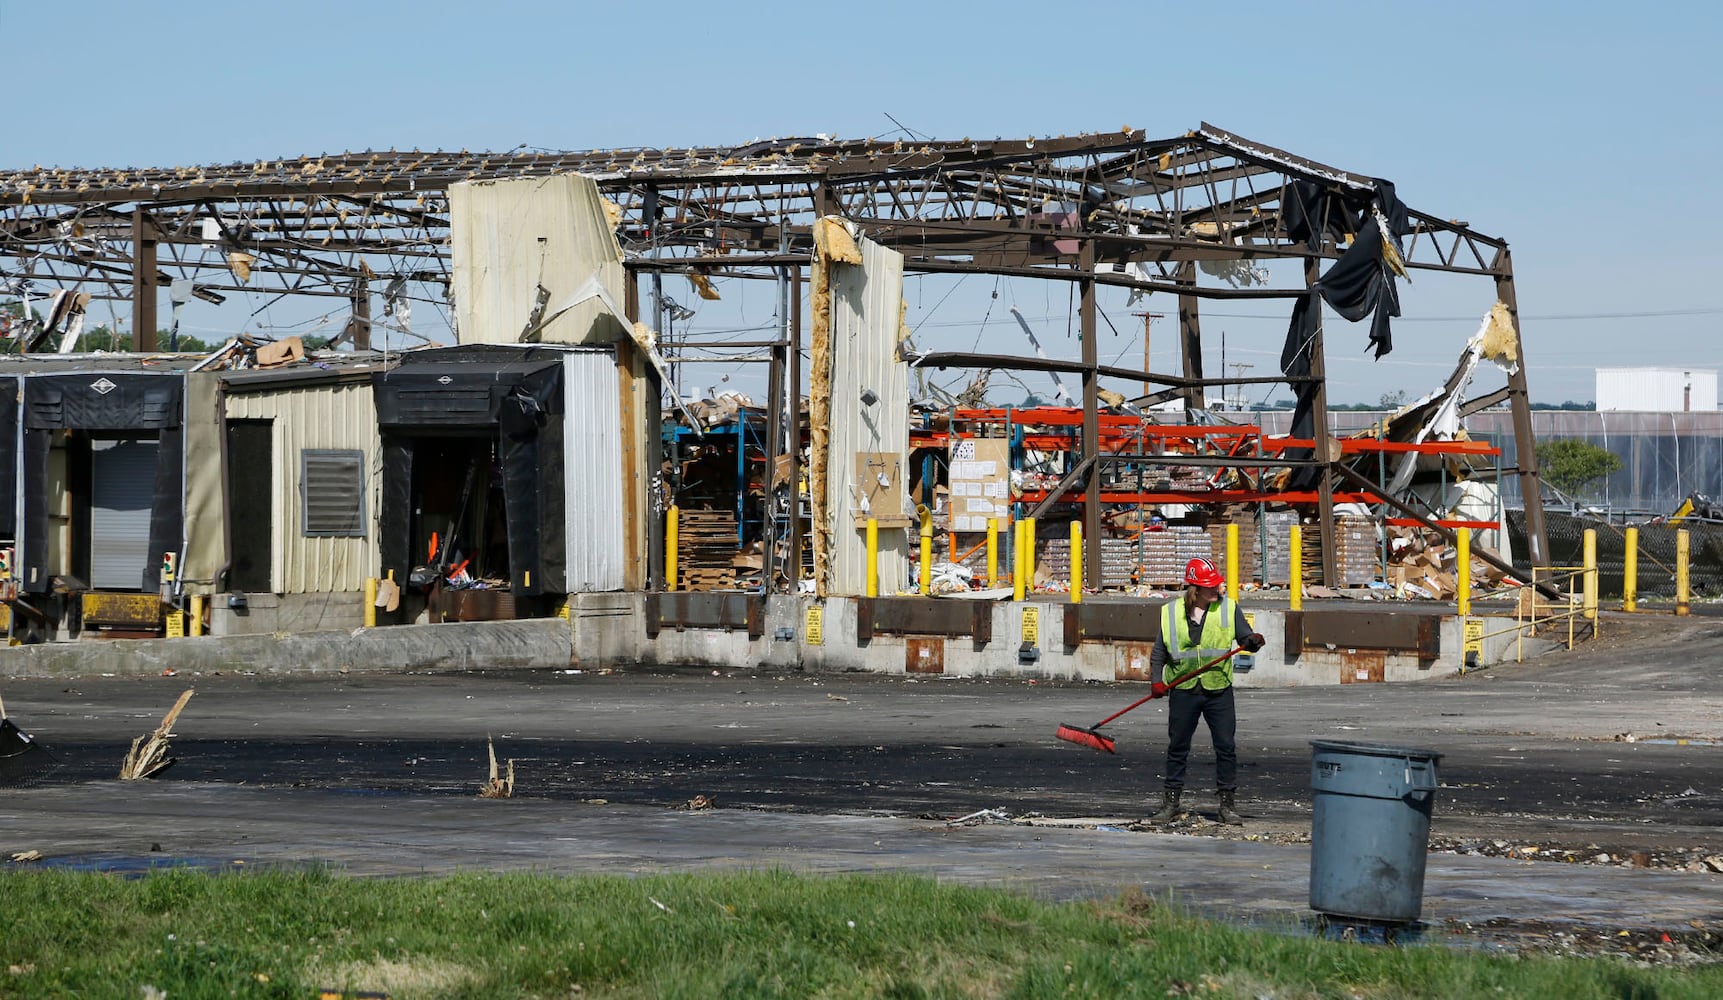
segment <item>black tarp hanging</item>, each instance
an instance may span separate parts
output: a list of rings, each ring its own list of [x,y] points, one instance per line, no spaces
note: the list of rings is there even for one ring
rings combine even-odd
[[[17,527],[17,505],[19,429],[17,399],[18,380],[14,377],[0,378],[0,538],[15,539]]]
[[[46,593],[53,583],[47,566],[48,510],[48,462],[53,432],[63,429],[160,441],[151,508],[148,561],[140,583],[144,592],[159,587],[163,553],[178,550],[184,535],[183,444],[183,377],[178,373],[118,373],[82,372],[62,375],[28,375],[23,378],[23,501],[19,529],[22,545],[16,561],[22,589],[31,593]]]
[[[1377,179],[1372,192],[1326,189],[1311,181],[1290,181],[1285,198],[1285,220],[1288,236],[1315,251],[1326,242],[1339,242],[1351,235],[1351,245],[1294,305],[1281,357],[1282,373],[1292,379],[1306,378],[1311,374],[1315,336],[1321,324],[1321,306],[1323,301],[1351,323],[1371,317],[1369,340],[1374,357],[1381,358],[1392,350],[1391,318],[1401,315],[1393,261],[1399,259],[1398,241],[1409,229],[1409,216],[1390,182]],[[1293,382],[1296,403],[1290,434],[1298,439],[1315,437],[1314,413],[1317,385],[1309,382]],[[1317,469],[1298,469],[1290,478],[1289,489],[1306,489],[1316,483]],[[1289,459],[1309,459],[1313,449],[1296,449],[1288,452]]]

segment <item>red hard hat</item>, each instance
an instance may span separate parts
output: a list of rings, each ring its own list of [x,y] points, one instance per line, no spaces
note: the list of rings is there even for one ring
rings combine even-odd
[[[1225,585],[1224,576],[1218,571],[1210,559],[1201,557],[1189,559],[1186,565],[1184,575],[1184,582],[1188,585],[1217,589]]]

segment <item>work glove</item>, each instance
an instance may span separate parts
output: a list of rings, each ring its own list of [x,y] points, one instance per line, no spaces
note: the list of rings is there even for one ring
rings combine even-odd
[[[1151,686],[1151,694],[1152,698],[1160,698],[1165,697],[1169,693],[1170,689],[1165,683],[1159,682],[1153,682]]]
[[[1264,636],[1259,633],[1254,632],[1240,640],[1239,644],[1247,651],[1254,654],[1262,649],[1266,644],[1266,640]]]

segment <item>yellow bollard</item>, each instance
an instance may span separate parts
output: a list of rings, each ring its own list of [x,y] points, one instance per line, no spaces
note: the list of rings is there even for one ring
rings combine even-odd
[[[1290,563],[1289,567],[1290,611],[1302,611],[1303,604],[1302,587],[1302,532],[1301,525],[1295,524],[1290,526]]]
[[[1025,587],[1026,593],[1032,593],[1034,589],[1034,579],[1036,572],[1037,518],[1025,518],[1025,550],[1024,561]]]
[[[865,569],[866,573],[865,594],[870,598],[878,596],[878,519],[869,517],[866,521],[866,552]]]
[[[1583,616],[1589,620],[1596,620],[1597,616],[1598,586],[1596,556],[1596,529],[1589,528],[1584,530],[1582,566],[1583,572],[1582,605]]]
[[[1024,529],[1026,525],[1023,520],[1013,521],[1013,568],[1012,572],[1013,586],[1013,600],[1022,601],[1025,595],[1023,563],[1024,564]]]
[[[997,549],[998,531],[998,518],[989,518],[987,522],[987,538],[986,543],[988,588],[993,589],[997,588],[998,570],[998,553]]]
[[[1080,521],[1073,520],[1070,524],[1070,599],[1072,603],[1080,603],[1082,599],[1083,583],[1083,559],[1082,526]]]
[[[1226,561],[1226,592],[1229,602],[1237,603],[1239,588],[1238,572],[1239,568],[1238,554],[1239,550],[1239,526],[1235,523],[1229,523],[1226,527],[1225,555]]]
[[[203,635],[203,619],[206,600],[203,595],[192,595],[190,599],[191,614],[190,635],[196,637]]]
[[[930,596],[933,531],[931,510],[924,505],[918,505],[917,512],[921,520],[920,537],[919,593],[923,596]]]
[[[1456,530],[1457,612],[1460,617],[1469,616],[1471,608],[1471,579],[1470,528],[1461,527]]]
[[[363,626],[367,628],[374,628],[377,624],[377,610],[376,603],[378,591],[378,582],[376,578],[366,578],[364,586]],[[193,618],[197,617],[195,607]],[[198,627],[194,623],[194,630]]]
[[[1678,529],[1677,536],[1676,578],[1676,616],[1686,616],[1690,614],[1690,581],[1689,576],[1690,536],[1687,529]]]
[[[1623,611],[1636,612],[1638,528],[1629,526],[1624,532],[1625,544],[1623,588]]]
[[[670,591],[678,590],[679,524],[679,507],[672,505],[667,512],[666,530],[665,575],[665,590]]]

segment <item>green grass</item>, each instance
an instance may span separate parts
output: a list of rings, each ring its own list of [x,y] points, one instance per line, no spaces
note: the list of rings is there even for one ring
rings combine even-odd
[[[365,881],[317,871],[211,874],[169,870],[134,879],[57,870],[0,874],[0,998],[315,998],[319,989],[386,991],[396,1000],[424,997],[832,998],[1035,997],[1370,997],[1708,998],[1723,995],[1723,969],[1641,968],[1613,959],[1515,959],[1426,946],[1387,948],[1328,942],[1204,922],[1137,895],[1095,903],[1048,904],[1007,892],[940,885],[929,879],[898,875],[807,878],[772,872],[625,878],[505,874]]]

